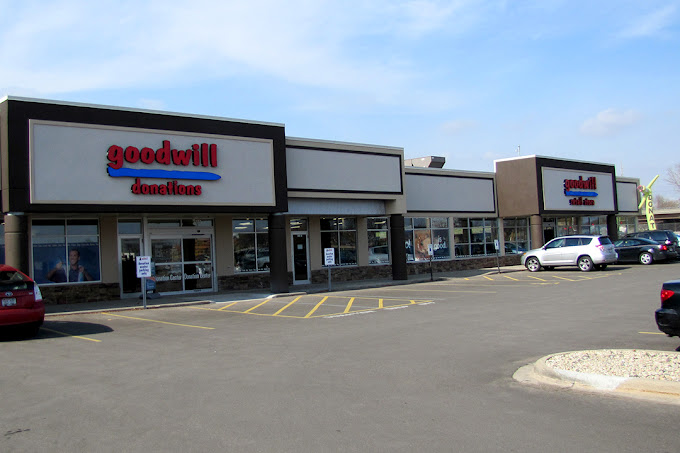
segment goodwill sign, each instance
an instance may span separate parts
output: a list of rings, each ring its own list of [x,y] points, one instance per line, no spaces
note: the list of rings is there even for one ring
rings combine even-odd
[[[542,173],[544,210],[571,211],[592,211],[603,212],[615,210],[614,187],[613,174],[587,171],[542,167]]]

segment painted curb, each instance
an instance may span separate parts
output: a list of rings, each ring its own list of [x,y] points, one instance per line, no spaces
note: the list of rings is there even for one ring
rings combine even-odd
[[[513,375],[514,379],[522,383],[546,384],[564,388],[571,388],[577,390],[608,392],[630,396],[662,397],[675,403],[680,403],[680,382],[641,378],[609,376],[590,373],[575,372],[556,369],[547,364],[547,360],[557,355],[562,355],[578,351],[571,351],[563,353],[544,356],[533,363],[520,368]]]

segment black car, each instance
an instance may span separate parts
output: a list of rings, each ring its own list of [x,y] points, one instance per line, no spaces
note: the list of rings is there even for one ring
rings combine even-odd
[[[650,239],[629,237],[615,241],[614,245],[618,254],[618,262],[638,262],[642,264],[648,265],[658,261],[663,261],[668,258],[667,254],[668,246],[664,244],[660,244]]]
[[[641,231],[627,234],[623,239],[634,237],[635,238],[641,238],[650,239],[660,244],[664,244],[668,247],[667,254],[668,258],[673,259],[680,257],[680,240],[672,230],[651,230],[649,231]]]
[[[669,336],[680,336],[680,280],[674,280],[663,283],[660,295],[661,301],[661,308],[657,309],[655,313],[656,322],[659,330],[665,333]]]

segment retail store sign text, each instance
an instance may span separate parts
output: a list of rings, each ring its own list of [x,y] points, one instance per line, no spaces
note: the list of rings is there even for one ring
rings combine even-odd
[[[574,197],[569,200],[569,204],[572,206],[595,206],[595,200],[590,198],[598,196],[597,189],[597,182],[596,177],[590,177],[584,180],[582,176],[577,179],[564,179],[564,194],[568,197]]]
[[[217,167],[217,144],[194,144],[188,149],[184,150],[172,149],[169,140],[163,140],[161,147],[155,150],[149,147],[140,148],[132,146],[123,147],[118,145],[113,145],[108,148],[107,155],[108,162],[107,171],[110,177],[127,177],[136,178],[131,187],[131,193],[139,195],[189,195],[198,196],[202,194],[204,188],[199,184],[180,184],[179,180],[217,181],[222,177],[216,173],[205,171],[171,170],[152,168],[125,168],[124,163],[142,165],[158,164],[183,168],[190,167]],[[166,179],[167,182],[160,184],[149,184],[142,182],[142,178]]]

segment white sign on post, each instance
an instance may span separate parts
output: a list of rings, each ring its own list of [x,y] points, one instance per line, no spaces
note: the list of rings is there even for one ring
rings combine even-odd
[[[151,262],[151,256],[136,256],[136,269],[138,278],[147,278],[152,277]]]
[[[433,244],[428,244],[428,255],[430,256],[434,256],[434,253]]]
[[[334,266],[335,264],[335,249],[333,248],[325,248],[324,250],[325,264],[327,266]]]

